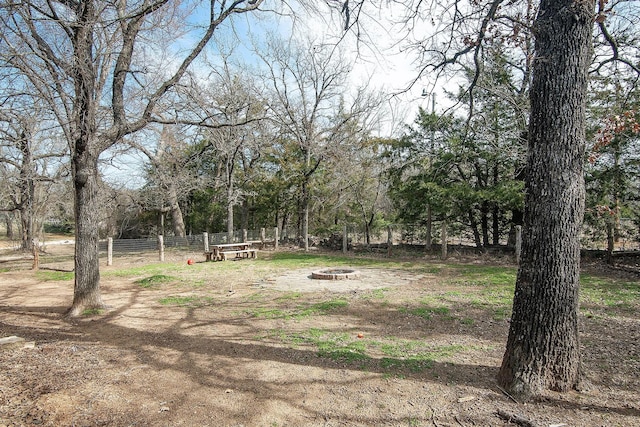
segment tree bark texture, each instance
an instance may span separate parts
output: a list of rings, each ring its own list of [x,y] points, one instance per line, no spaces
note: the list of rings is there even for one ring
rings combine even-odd
[[[544,390],[568,391],[577,387],[580,380],[580,353],[578,333],[578,305],[580,249],[579,241],[584,211],[584,192],[583,163],[585,148],[585,105],[588,67],[592,58],[592,30],[595,2],[591,0],[542,0],[534,30],[536,37],[536,53],[530,97],[531,103],[522,258],[517,278],[509,337],[498,379],[500,384],[513,394],[525,397],[537,394]]]
[[[22,159],[20,166],[20,198],[18,208],[20,216],[22,237],[21,238],[21,247],[24,251],[33,252],[33,240],[35,237],[35,211],[34,207],[35,187],[35,183],[34,179],[35,169],[29,135],[23,133],[18,144],[21,153]]]
[[[73,40],[74,54],[74,70],[75,96],[73,108],[73,120],[72,173],[74,182],[75,220],[75,278],[73,303],[66,315],[71,317],[78,316],[86,309],[105,308],[100,292],[98,216],[100,209],[98,198],[98,159],[100,152],[97,140],[96,110],[95,72],[93,68],[93,51],[95,6],[92,1],[78,3],[78,19],[80,24],[74,30]]]
[[[75,186],[75,264],[75,278],[73,303],[67,314],[71,317],[78,316],[86,309],[105,308],[100,292],[99,253],[98,246],[99,242],[98,223],[98,213],[101,208],[98,201],[98,188],[97,155],[76,156],[73,160],[73,171]]]
[[[179,202],[178,197],[178,191],[174,184],[170,184],[168,190],[168,196],[174,234],[176,237],[180,237],[184,238],[186,235],[186,229],[182,212]]]

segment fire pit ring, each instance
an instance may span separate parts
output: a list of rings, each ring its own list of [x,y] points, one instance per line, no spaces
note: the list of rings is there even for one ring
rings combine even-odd
[[[320,270],[312,272],[311,277],[312,279],[321,280],[339,280],[356,279],[360,277],[360,272],[357,270],[345,268],[330,268],[328,269]]]

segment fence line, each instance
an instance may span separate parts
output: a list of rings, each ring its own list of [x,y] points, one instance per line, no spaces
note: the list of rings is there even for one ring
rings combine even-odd
[[[296,230],[294,232],[288,231],[282,238],[277,228],[263,228],[250,230],[235,230],[230,238],[227,232],[213,233],[205,233],[183,237],[164,236],[164,248],[191,248],[197,250],[205,249],[205,235],[209,245],[229,243],[237,243],[245,241],[260,242],[277,246],[282,242],[292,242],[296,244],[302,244],[301,239]],[[426,238],[425,227],[421,225],[401,224],[395,224],[370,231],[370,245],[404,245],[417,246],[426,244]],[[312,245],[320,245],[334,242],[334,249],[340,250],[347,246],[350,250],[354,245],[365,246],[367,242],[363,226],[350,224],[338,231],[327,231],[323,236],[310,236]],[[112,239],[112,253],[123,253],[153,251],[160,251],[157,236],[141,239]],[[449,230],[446,241],[450,244],[475,247],[473,241],[463,233],[459,234],[459,230]],[[633,250],[635,246],[640,247],[627,237],[626,243],[616,247],[615,251]],[[443,231],[434,226],[432,242],[436,244],[442,244]],[[600,245],[593,242],[587,243],[583,242],[583,249],[601,249]],[[107,239],[99,243],[99,251],[107,253]],[[346,243],[343,243],[345,227],[347,236]]]

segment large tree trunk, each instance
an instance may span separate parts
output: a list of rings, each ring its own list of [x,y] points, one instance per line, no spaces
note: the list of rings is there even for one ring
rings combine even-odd
[[[169,202],[173,228],[175,237],[179,237],[184,238],[186,234],[185,231],[185,227],[183,215],[179,203],[176,189],[174,185],[170,185],[168,193]]]
[[[580,352],[578,334],[578,302],[580,249],[579,240],[584,210],[583,156],[585,149],[585,104],[588,66],[592,58],[592,33],[594,0],[542,0],[535,25],[536,51],[531,92],[531,108],[522,257],[517,279],[508,341],[498,379],[500,384],[511,393],[525,397],[546,390],[568,391],[577,387],[580,380]]]
[[[73,303],[66,315],[70,317],[79,316],[86,310],[105,308],[100,292],[99,253],[98,245],[99,241],[98,228],[100,205],[98,195],[98,158],[101,152],[100,145],[96,139],[97,130],[95,81],[94,70],[90,67],[93,62],[93,25],[92,21],[95,17],[95,4],[90,1],[79,3],[78,25],[75,29],[73,38],[75,63],[74,64],[75,89],[74,110],[74,134],[72,150],[72,176],[74,184],[75,218],[75,278]]]
[[[234,237],[234,207],[232,202],[227,202],[227,239],[229,243],[233,241]]]
[[[66,315],[71,317],[81,315],[85,310],[105,308],[100,292],[99,254],[98,213],[101,208],[98,199],[98,187],[97,156],[85,154],[81,157],[76,155],[73,160],[73,173],[75,189],[75,278],[73,304]]]

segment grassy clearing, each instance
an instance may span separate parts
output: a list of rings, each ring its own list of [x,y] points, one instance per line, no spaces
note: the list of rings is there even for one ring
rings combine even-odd
[[[229,308],[235,317],[240,314],[259,327],[258,340],[274,340],[280,345],[314,352],[318,357],[364,370],[374,370],[387,375],[400,377],[425,371],[462,353],[470,353],[487,350],[479,347],[464,346],[451,341],[441,344],[426,340],[411,340],[399,333],[373,339],[358,333],[358,310],[389,310],[419,319],[409,320],[417,324],[458,328],[471,334],[486,318],[503,321],[510,317],[517,270],[513,267],[445,264],[429,265],[423,261],[403,262],[365,258],[281,252],[265,254],[261,259],[238,262],[201,263],[191,266],[181,263],[154,264],[133,268],[109,271],[107,275],[135,279],[138,286],[150,288],[161,287],[165,292],[189,284],[187,295],[177,289],[176,294],[157,300],[162,305],[180,307],[203,307],[208,311],[215,302]],[[232,285],[248,267],[261,281],[261,274],[271,275],[288,270],[319,266],[331,267],[345,265],[410,271],[416,275],[437,274],[437,277],[427,277],[429,286],[417,290],[415,296],[397,296],[400,288],[392,287],[370,290],[360,294],[328,298],[322,301],[312,300],[303,292],[274,293],[263,289],[248,293],[238,299],[214,299],[227,284]],[[628,314],[639,308],[640,288],[637,283],[584,274],[582,278],[581,300],[586,309],[607,315]],[[352,324],[345,330],[333,325],[348,323]],[[306,324],[315,326],[301,331],[297,329]],[[201,285],[214,282],[212,288]]]
[[[211,297],[206,297],[194,295],[189,296],[170,296],[159,299],[158,302],[162,305],[168,305],[184,307],[186,306],[193,307],[200,307],[213,304],[214,299]]]
[[[174,282],[178,279],[170,275],[158,274],[154,274],[154,275],[137,280],[134,283],[144,288],[151,288],[156,287],[162,284]]]
[[[68,272],[64,271],[40,270],[36,271],[36,276],[39,280],[46,281],[64,281],[73,280],[75,276],[73,271]]]
[[[356,365],[360,369],[367,370],[377,366],[386,374],[398,375],[404,372],[418,373],[433,368],[434,364],[447,359],[457,354],[472,349],[461,345],[439,345],[428,344],[424,341],[400,339],[392,336],[379,340],[369,340],[356,333],[336,332],[315,328],[311,328],[306,330],[294,333],[281,329],[274,331],[265,338],[276,338],[282,342],[297,348],[313,348],[318,356],[337,362]]]
[[[637,309],[640,302],[640,284],[637,282],[621,281],[589,275],[581,275],[581,295],[582,301],[588,304],[603,306],[607,308],[614,308],[626,311]]]
[[[292,309],[283,309],[268,307],[261,307],[249,310],[246,310],[246,313],[254,317],[273,319],[277,318],[288,319],[300,319],[309,317],[315,315],[325,315],[331,312],[333,312],[348,305],[348,301],[344,299],[333,299],[315,304],[301,305]]]

